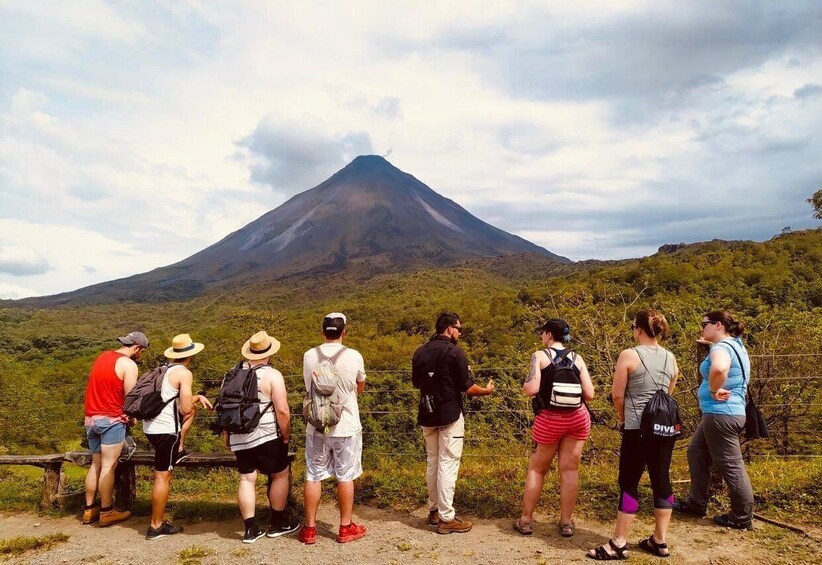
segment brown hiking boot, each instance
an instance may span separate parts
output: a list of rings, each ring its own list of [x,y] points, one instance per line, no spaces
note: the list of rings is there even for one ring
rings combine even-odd
[[[84,509],[81,523],[84,525],[88,525],[93,523],[99,520],[100,516],[100,510],[99,506],[93,506],[95,507]]]
[[[469,521],[463,520],[456,515],[452,521],[444,521],[440,519],[436,532],[440,534],[461,533],[465,533],[471,530],[473,524]]]
[[[429,513],[427,523],[431,526],[438,526],[439,524],[439,513],[437,509],[429,511]]]
[[[100,527],[106,527],[128,520],[132,514],[130,511],[122,511],[113,509],[99,514]]]

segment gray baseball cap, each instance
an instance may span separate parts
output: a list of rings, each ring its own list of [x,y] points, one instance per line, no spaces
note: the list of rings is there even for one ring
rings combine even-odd
[[[120,343],[127,346],[136,345],[140,346],[144,348],[149,348],[149,342],[147,338],[143,332],[135,331],[130,333],[125,336],[117,338]]]

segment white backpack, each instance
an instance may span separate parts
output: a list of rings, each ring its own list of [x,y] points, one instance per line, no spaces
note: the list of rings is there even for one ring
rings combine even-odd
[[[303,415],[306,421],[314,427],[317,432],[326,433],[340,421],[343,408],[342,378],[336,364],[341,355],[348,349],[344,346],[331,357],[326,357],[319,346],[315,348],[318,360],[312,371],[310,385],[303,403]]]

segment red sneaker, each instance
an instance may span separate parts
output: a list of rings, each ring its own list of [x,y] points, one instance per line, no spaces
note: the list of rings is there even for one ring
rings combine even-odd
[[[340,525],[339,534],[336,541],[340,543],[345,543],[357,540],[365,536],[366,534],[366,528],[361,525],[357,525],[353,522],[346,526]]]
[[[304,544],[316,544],[316,527],[311,527],[304,525],[298,534],[298,540]]]

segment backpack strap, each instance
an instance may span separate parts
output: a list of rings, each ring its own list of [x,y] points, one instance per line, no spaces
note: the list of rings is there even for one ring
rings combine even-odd
[[[344,346],[341,346],[340,350],[332,356],[329,360],[330,362],[336,366],[336,364],[339,359],[342,355],[348,348]]]
[[[558,365],[574,351],[569,348],[558,350],[554,348],[546,348],[544,351],[550,360],[554,365]],[[549,351],[554,351],[555,355],[552,357]],[[571,360],[571,358],[568,359]]]
[[[318,346],[314,348],[317,354],[318,358],[318,362],[321,362],[325,360],[329,359],[322,351],[320,346]]]
[[[748,382],[746,382],[746,374],[744,366],[741,357],[736,348],[732,343],[729,342],[725,344],[733,351],[737,358],[743,378],[743,384],[746,388],[746,398],[747,396],[747,386]],[[749,382],[749,377],[748,380]]]

